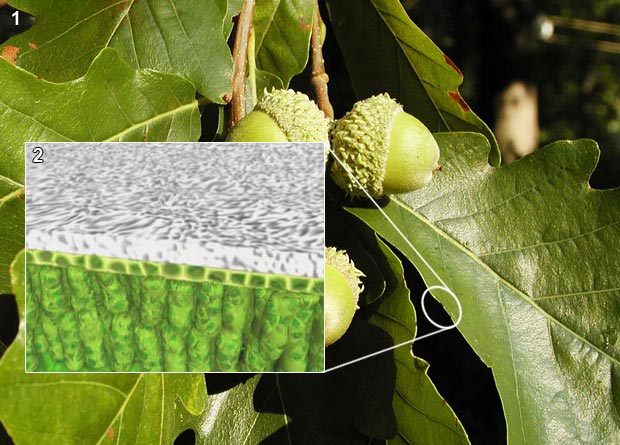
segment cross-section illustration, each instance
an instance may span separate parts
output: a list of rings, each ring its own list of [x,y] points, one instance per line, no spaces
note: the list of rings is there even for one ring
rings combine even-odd
[[[111,371],[132,372],[213,372],[323,371],[324,363],[323,277],[324,271],[324,174],[323,145],[314,143],[254,144],[209,143],[27,143],[26,148],[27,172],[26,207],[26,366],[28,371],[57,372]]]

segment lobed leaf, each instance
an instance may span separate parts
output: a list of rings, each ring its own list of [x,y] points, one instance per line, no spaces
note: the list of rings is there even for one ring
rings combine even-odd
[[[240,1],[210,0],[161,1],[157,0],[106,0],[94,2],[85,2],[77,0],[54,0],[43,2],[36,0],[12,0],[11,5],[36,17],[35,25],[31,29],[8,40],[0,48],[2,54],[22,68],[50,81],[63,82],[76,79],[85,75],[91,63],[103,49],[111,47],[117,49],[122,59],[136,69],[150,69],[177,74],[191,80],[202,95],[217,103],[225,103],[231,94],[232,57],[226,41],[232,26],[232,17],[240,8]]]
[[[340,248],[346,249],[357,267],[367,275],[363,280],[364,290],[361,296],[365,301],[370,323],[381,328],[391,336],[393,345],[400,344],[412,340],[416,337],[417,327],[415,309],[410,300],[410,293],[405,280],[404,271],[401,262],[388,245],[364,224],[349,215],[337,206],[330,194],[326,207],[332,216],[327,222],[326,232],[329,239],[337,241]],[[459,420],[435,387],[427,374],[429,364],[412,354],[411,343],[397,348],[392,352],[396,367],[396,378],[392,404],[396,416],[398,433],[389,443],[419,443],[464,444],[469,443],[467,436]],[[348,333],[342,338],[346,341],[350,334]],[[377,352],[380,348],[370,351]]]
[[[586,183],[600,155],[596,143],[587,140],[555,143],[506,167],[494,168],[487,164],[488,141],[479,134],[437,134],[443,168],[428,186],[418,191],[390,199],[383,209],[410,241],[427,263],[422,260],[376,209],[348,208],[407,256],[421,272],[428,286],[446,284],[457,296],[463,308],[462,320],[458,327],[480,357],[492,369],[504,407],[509,444],[620,443],[619,393],[620,372],[620,257],[612,253],[620,251],[620,188],[601,191],[591,189]],[[446,291],[432,291],[455,320],[459,314],[455,301]]]
[[[5,174],[20,183],[24,183],[24,143],[32,141],[196,141],[200,135],[200,117],[193,84],[175,75],[146,70],[136,71],[121,60],[116,50],[106,49],[98,55],[84,77],[72,82],[57,84],[44,81],[0,58],[0,144],[3,148],[3,158],[12,161],[8,164],[0,163],[0,174]]]

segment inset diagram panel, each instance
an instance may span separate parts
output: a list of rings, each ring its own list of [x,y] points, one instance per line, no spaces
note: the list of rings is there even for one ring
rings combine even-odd
[[[232,372],[317,371],[324,370],[323,293],[324,244],[324,170],[323,145],[319,143],[27,143],[26,148],[27,171],[26,202],[26,370],[44,372],[137,372],[228,371]]]

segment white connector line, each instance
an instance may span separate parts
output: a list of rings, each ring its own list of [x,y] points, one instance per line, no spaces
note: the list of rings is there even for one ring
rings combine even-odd
[[[418,337],[413,339],[390,347],[345,363],[326,369],[325,372],[329,372],[360,361],[414,342],[456,327],[460,323],[462,316],[462,308],[460,302],[454,293],[446,284],[398,227],[379,205],[353,174],[349,168],[337,157],[334,151],[330,147],[330,152],[334,159],[343,168],[356,184],[390,224],[418,257],[437,279],[441,284],[441,286],[432,286],[426,289],[422,296],[422,305],[423,313],[430,323],[439,328],[439,330]],[[452,325],[446,326],[441,325],[433,321],[427,314],[424,304],[424,299],[426,295],[431,289],[442,289],[452,296],[456,303],[460,314]]]
[[[417,341],[440,333],[451,329],[455,326],[451,326],[449,327],[440,329],[436,331],[426,334],[422,335],[411,340],[406,341],[396,345],[389,347],[361,357],[332,367],[325,370],[325,372],[330,372],[338,369],[358,362],[395,349],[405,345],[411,344]]]

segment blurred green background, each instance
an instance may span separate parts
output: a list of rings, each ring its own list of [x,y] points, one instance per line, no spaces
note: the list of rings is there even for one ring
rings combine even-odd
[[[539,128],[538,147],[560,139],[592,138],[600,144],[601,160],[591,181],[594,188],[606,188],[620,185],[620,0],[471,0],[466,2],[454,0],[404,0],[403,5],[413,20],[460,68],[464,74],[464,82],[460,91],[474,111],[498,133],[498,116],[506,105],[502,95],[512,85],[519,83],[537,94],[536,100]],[[528,132],[525,124],[520,132]]]

